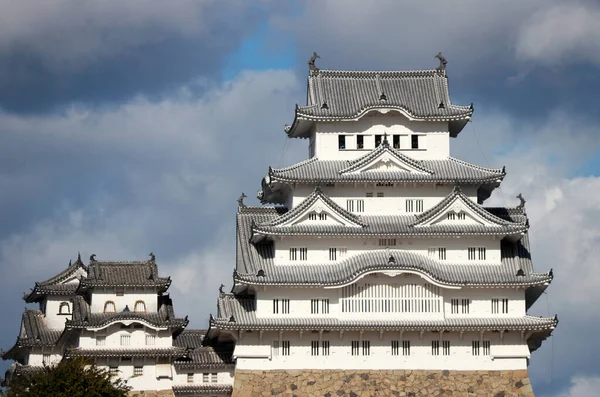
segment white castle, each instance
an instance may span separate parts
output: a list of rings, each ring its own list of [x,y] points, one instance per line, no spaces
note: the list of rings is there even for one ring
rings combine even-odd
[[[259,395],[267,386],[270,394],[357,395],[351,388],[367,393],[379,386],[367,380],[383,372],[386,380],[408,390],[422,375],[442,385],[450,379],[456,389],[476,378],[482,371],[511,379],[494,385],[483,377],[476,384],[511,395],[533,395],[526,375],[530,356],[552,332],[559,320],[530,316],[526,313],[551,282],[554,274],[533,272],[524,199],[514,208],[486,207],[482,205],[504,178],[506,171],[474,165],[450,156],[450,140],[457,137],[474,112],[472,107],[451,104],[444,58],[439,53],[440,67],[430,71],[354,71],[320,70],[314,64],[316,53],[310,63],[306,106],[296,106],[294,123],[286,128],[287,137],[309,139],[309,159],[286,168],[269,170],[258,196],[264,206],[248,207],[239,199],[234,280],[230,294],[220,289],[218,308],[206,331],[185,330],[187,319],[176,318],[167,291],[171,279],[160,277],[154,258],[143,262],[98,262],[93,256],[87,266],[79,259],[54,278],[37,284],[24,300],[40,303],[40,310],[26,310],[16,345],[2,356],[16,361],[10,374],[23,374],[68,356],[83,355],[121,376],[135,391],[171,391],[175,395]],[[334,384],[337,375],[342,373],[347,387]]]

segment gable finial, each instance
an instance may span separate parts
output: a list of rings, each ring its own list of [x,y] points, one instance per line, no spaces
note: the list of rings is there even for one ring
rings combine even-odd
[[[219,288],[219,293],[222,294],[224,293],[224,286],[225,288],[224,284],[221,284]]]
[[[75,262],[82,263],[81,257],[81,253],[79,252],[78,251],[77,261]]]
[[[243,191],[241,195],[237,200],[238,202],[238,209],[246,207],[246,206],[243,201],[247,196]]]
[[[387,131],[385,131],[384,134],[384,138],[382,142],[382,145],[385,147],[389,147],[389,144]]]
[[[441,72],[446,70],[447,61],[440,51],[435,57],[436,58],[440,61],[440,65],[435,69]]]
[[[152,252],[149,253],[150,259],[151,262],[155,262],[155,260],[156,258],[154,253]]]
[[[90,262],[96,262],[96,254],[91,254],[89,258]]]
[[[520,193],[515,197],[517,198],[521,201],[517,207],[518,208],[524,208],[526,201],[523,197],[521,193]]]
[[[309,68],[309,72],[312,74],[317,74],[319,70],[319,69],[315,64],[316,59],[320,59],[321,57],[315,52],[313,52],[313,54],[309,61],[308,62]]]
[[[72,261],[70,258],[68,266],[69,267],[73,266],[72,265]]]

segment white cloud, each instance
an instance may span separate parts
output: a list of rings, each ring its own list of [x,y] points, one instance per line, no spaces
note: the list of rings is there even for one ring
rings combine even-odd
[[[241,15],[249,14],[248,6],[242,3],[233,1],[213,0],[197,1],[193,0],[179,0],[175,2],[156,0],[133,0],[129,1],[105,0],[101,1],[51,0],[18,1],[0,0],[0,53],[12,51],[32,54],[41,58],[46,67],[54,69],[74,69],[99,59],[125,53],[139,46],[153,44],[170,37],[189,38],[193,36],[204,36],[207,42],[217,43],[225,41],[220,33],[235,25]],[[215,12],[217,6],[222,8],[220,12]]]
[[[571,385],[568,391],[556,395],[556,397],[595,397],[600,396],[600,377],[596,376],[592,377],[576,376],[571,379]]]
[[[582,61],[600,62],[600,7],[597,3],[586,3],[578,1],[555,4],[538,11],[524,22],[517,39],[516,48],[516,53],[519,59],[549,65]]]

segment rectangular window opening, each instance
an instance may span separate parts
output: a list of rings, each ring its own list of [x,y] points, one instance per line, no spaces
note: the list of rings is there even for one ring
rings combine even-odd
[[[338,139],[339,150],[343,150],[346,149],[346,136],[344,135],[340,135],[339,134]]]
[[[414,149],[418,149],[419,147],[419,135],[411,135],[411,148]]]
[[[393,148],[396,149],[400,149],[400,135],[393,135]]]
[[[362,135],[357,135],[357,149],[364,149],[364,136]]]

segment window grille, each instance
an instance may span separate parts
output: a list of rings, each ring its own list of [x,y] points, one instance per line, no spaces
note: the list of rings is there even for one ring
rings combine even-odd
[[[318,214],[319,220],[323,221],[326,220],[327,220],[327,213],[322,212]]]
[[[145,339],[146,341],[146,345],[150,346],[155,345],[156,337],[155,335],[151,335],[147,334]]]
[[[203,373],[202,379],[203,383],[209,383],[209,373]]]
[[[493,314],[497,314],[501,313],[504,314],[508,313],[508,299],[506,298],[496,298],[492,299],[492,312]]]
[[[488,356],[491,354],[490,351],[491,344],[490,341],[483,341],[483,355]]]
[[[309,216],[309,220],[314,221],[316,221],[317,217],[317,214],[315,213],[310,213]]]
[[[134,308],[134,312],[141,313],[145,313],[146,311],[146,306],[144,301],[140,300],[139,300],[135,302]]]
[[[381,238],[383,239],[379,239],[379,246],[381,247],[396,246],[397,244],[397,239],[393,238]]]
[[[218,373],[211,373],[211,382],[213,383],[217,383],[218,381]]]
[[[337,260],[337,248],[329,248],[329,259],[330,261],[334,261]]]
[[[450,213],[447,213],[447,219],[452,221],[456,219],[456,213],[452,212],[448,212]]]
[[[466,213],[462,212],[461,212],[457,214],[457,219],[460,220],[465,220],[466,218]]]
[[[357,202],[357,212],[364,212],[364,200],[360,199],[355,201]]]
[[[377,192],[377,197],[380,198],[384,197],[384,193],[382,192]]]
[[[144,367],[142,366],[134,366],[134,376],[142,376],[143,374]]]
[[[59,307],[59,314],[70,314],[70,307],[68,303],[66,302],[62,302]]]
[[[284,356],[290,356],[290,341],[282,341],[282,348],[281,355]]]
[[[322,341],[322,355],[325,356],[329,356],[330,354],[330,341]]]
[[[409,213],[417,212],[418,213],[423,212],[423,200],[421,199],[407,199],[405,203],[406,207],[406,212]]]
[[[451,299],[451,314],[469,314],[470,310],[470,299],[465,298],[461,299],[455,298],[456,299]]]
[[[305,247],[298,248],[294,247],[289,249],[289,257],[290,261],[298,261],[298,260],[302,261],[306,261],[307,259],[307,255],[308,249]]]
[[[435,356],[439,356],[439,352],[440,342],[436,340],[437,341],[432,341],[432,355]]]
[[[316,298],[312,299],[311,300],[311,314],[329,314],[329,299],[325,298],[322,299]]]
[[[440,313],[442,309],[439,287],[428,283],[420,284],[388,285],[384,285],[365,283],[367,284],[353,284],[342,288],[341,295],[341,308],[343,313]]]
[[[289,314],[290,312],[290,300],[288,299],[273,299],[273,313],[276,314]]]
[[[448,356],[450,355],[450,341],[444,340],[446,341],[442,341],[443,355]]]
[[[370,341],[364,341],[363,339],[362,344],[362,355],[365,356],[369,356],[370,354]]]
[[[403,342],[402,340],[403,355],[405,356],[409,356],[410,354],[410,341],[408,340],[404,340]]]
[[[110,366],[109,369],[109,375],[113,376],[117,376],[119,373],[119,368],[116,366]]]
[[[42,360],[43,362],[43,364],[48,365],[50,364],[51,356],[50,354],[43,354]]]
[[[193,383],[194,381],[194,373],[188,373],[187,376],[187,383]]]
[[[347,200],[347,203],[346,210],[350,212],[354,212],[354,200]]]
[[[352,356],[358,356],[360,353],[360,341],[353,341],[351,342],[352,352]]]
[[[475,356],[479,356],[480,354],[480,341],[472,341],[472,355]]]
[[[96,346],[105,346],[106,344],[106,336],[97,336],[96,339]]]
[[[114,302],[112,301],[106,301],[104,307],[104,313],[115,313],[116,311],[116,307]]]
[[[400,355],[400,341],[396,340],[392,340],[391,343],[391,350],[392,356],[396,356]]]
[[[121,335],[120,338],[120,342],[121,346],[128,346],[130,345],[131,337],[130,335]]]
[[[319,354],[319,341],[311,341],[311,355],[314,356],[318,356]]]
[[[373,196],[373,192],[367,192],[366,195],[367,198],[372,198]]]

